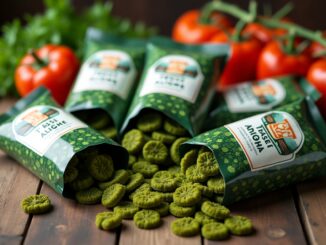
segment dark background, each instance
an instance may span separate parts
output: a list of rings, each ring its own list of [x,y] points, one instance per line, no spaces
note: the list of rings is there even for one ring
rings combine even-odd
[[[140,0],[113,0],[114,6],[114,13],[119,16],[126,17],[136,21],[143,21],[148,24],[154,25],[160,28],[162,34],[169,34],[172,25],[176,18],[187,9],[198,8],[204,4],[207,0]],[[326,30],[326,0],[293,0],[295,7],[294,11],[289,16],[298,23],[308,28]],[[0,25],[16,17],[21,17],[28,13],[35,13],[43,10],[42,0],[5,0],[0,3]],[[272,8],[275,11],[290,1],[282,0],[257,0],[260,5],[269,4]],[[72,0],[73,3],[80,9],[92,3],[94,0]],[[248,4],[248,0],[231,0],[230,2],[236,3],[246,8]]]

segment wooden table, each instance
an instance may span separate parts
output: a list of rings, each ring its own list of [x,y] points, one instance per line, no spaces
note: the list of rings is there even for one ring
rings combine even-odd
[[[132,221],[123,221],[122,227],[114,232],[106,232],[97,229],[94,224],[95,214],[105,209],[100,205],[90,206],[76,204],[76,202],[64,198],[57,194],[44,183],[2,152],[0,152],[0,244],[27,244],[31,245],[48,244],[56,244],[79,245],[83,244],[130,245],[152,245],[156,244],[169,245],[198,245],[203,244],[207,245],[220,244],[252,244],[256,245],[265,244],[326,244],[326,178],[304,183],[260,196],[237,204],[230,207],[232,213],[245,215],[252,219],[256,230],[254,235],[247,237],[240,237],[232,236],[229,240],[221,242],[213,242],[204,240],[199,236],[191,238],[181,238],[174,235],[170,232],[169,224],[174,218],[170,216],[163,219],[163,225],[159,228],[151,231],[138,229],[134,226]],[[37,193],[43,193],[49,196],[54,206],[54,210],[48,214],[36,216],[27,215],[20,209],[20,202],[24,197]],[[0,113],[6,110],[14,101],[7,99],[0,102]]]

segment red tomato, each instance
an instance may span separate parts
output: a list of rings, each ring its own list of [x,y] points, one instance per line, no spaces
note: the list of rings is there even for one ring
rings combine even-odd
[[[307,76],[308,81],[314,85],[317,90],[321,93],[322,97],[317,102],[317,104],[320,110],[324,117],[326,117],[326,59],[321,59],[313,63],[309,69]]]
[[[230,27],[231,23],[228,18],[224,15],[219,13],[214,13],[211,18],[213,23],[208,25],[199,23],[200,11],[196,10],[191,10],[186,12],[177,19],[174,26],[172,31],[172,35],[173,39],[180,42],[187,43],[196,44],[206,42],[215,34],[221,32],[222,29]]]
[[[34,55],[28,53],[21,61],[15,72],[15,77],[16,87],[20,95],[24,96],[31,92],[35,88],[42,85],[48,88],[51,92],[53,96],[59,104],[63,105],[76,76],[79,66],[79,62],[72,50],[68,47],[55,45],[46,45],[36,51]]]
[[[282,29],[271,29],[264,26],[258,23],[249,23],[245,28],[243,32],[245,34],[247,34],[256,38],[264,44],[266,44],[271,41],[276,39],[277,37],[282,36],[287,33],[286,32],[286,31]]]
[[[262,79],[270,77],[290,74],[304,76],[306,75],[312,60],[306,52],[299,54],[287,54],[283,49],[280,42],[275,41],[271,41],[273,42],[268,43],[262,51],[259,58],[257,69],[257,79]]]
[[[224,33],[220,33],[222,34],[218,34],[211,39],[211,42],[220,43],[224,43],[229,41],[231,50],[231,55],[217,84],[217,89],[220,91],[224,90],[228,87],[237,83],[252,80],[254,80],[256,75],[256,69],[258,60],[262,47],[261,42],[256,39],[252,37],[248,39],[237,42],[229,40],[229,37]]]
[[[312,42],[309,48],[309,52],[311,56],[315,56],[317,54],[326,50],[326,47],[317,42]],[[326,38],[326,31],[323,32],[323,37]]]

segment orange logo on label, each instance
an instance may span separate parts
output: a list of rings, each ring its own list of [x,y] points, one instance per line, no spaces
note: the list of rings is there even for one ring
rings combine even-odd
[[[281,122],[275,123],[270,124],[267,126],[274,139],[278,139],[289,138],[296,139],[296,136],[294,131],[287,119],[286,119]]]
[[[179,60],[171,60],[171,61],[168,66],[166,72],[169,73],[178,74],[182,75],[183,74],[185,70],[188,65],[188,62]]]
[[[275,95],[276,93],[275,88],[269,84],[265,84],[267,85],[253,85],[252,88],[253,93],[258,97],[260,96],[271,95]]]
[[[43,114],[43,113],[37,110],[33,111],[32,111],[21,119],[28,123],[32,125],[32,126],[36,126],[38,125],[42,122],[48,118],[48,116]]]
[[[121,59],[119,56],[108,55],[104,55],[102,60],[99,66],[99,67],[103,69],[107,69],[116,70],[118,66]]]

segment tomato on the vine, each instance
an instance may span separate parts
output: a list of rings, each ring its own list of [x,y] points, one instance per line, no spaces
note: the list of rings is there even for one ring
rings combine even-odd
[[[172,36],[174,40],[185,43],[197,44],[202,43],[209,41],[211,37],[225,29],[231,27],[231,21],[224,15],[220,13],[216,12],[213,13],[210,18],[211,22],[210,24],[204,24],[200,23],[200,10],[191,10],[186,12],[178,18],[174,25],[172,32]]]
[[[313,63],[309,69],[307,76],[307,80],[312,84],[314,85],[316,89],[320,92],[322,96],[317,102],[317,104],[324,117],[326,117],[326,59],[324,58]]]
[[[258,61],[257,72],[257,79],[263,79],[269,77],[291,74],[296,75],[305,76],[312,62],[312,60],[307,52],[303,52],[296,54],[289,54],[285,51],[280,42],[276,41],[272,41],[265,46],[261,53]]]
[[[308,51],[309,51],[311,56],[314,57],[314,56],[326,51],[326,47],[321,44],[317,42],[312,42],[310,46]],[[326,38],[326,31],[323,32],[323,37]]]
[[[244,38],[242,40],[236,41],[233,40],[223,32],[214,36],[211,40],[211,42],[216,43],[224,43],[228,42],[230,45],[230,56],[225,67],[223,72],[217,84],[217,89],[220,91],[224,90],[228,87],[237,83],[256,79],[256,71],[258,59],[262,48],[262,43],[255,38],[254,37]]]
[[[281,36],[283,36],[287,33],[286,30],[280,28],[276,29],[272,29],[265,26],[261,24],[257,23],[251,23],[247,25],[243,31],[244,34],[252,36],[259,40],[264,44],[268,44],[267,43],[276,39]]]
[[[33,89],[42,85],[48,88],[51,92],[53,96],[59,104],[63,105],[67,97],[78,71],[79,66],[79,62],[73,51],[68,47],[50,44],[44,46],[35,52],[27,54],[21,61],[15,72],[15,82],[18,93],[22,96],[29,94]]]

